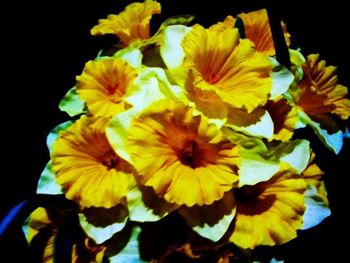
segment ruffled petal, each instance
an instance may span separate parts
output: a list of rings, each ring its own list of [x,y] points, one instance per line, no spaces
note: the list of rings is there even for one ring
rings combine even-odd
[[[245,249],[249,248],[252,249],[259,245],[265,245],[272,246],[278,244],[282,244],[296,237],[297,231],[302,225],[303,214],[305,210],[303,193],[306,189],[306,183],[301,177],[287,171],[283,171],[278,173],[268,181],[251,186],[244,186],[235,190],[237,209],[236,219],[233,231],[230,240],[240,247]]]
[[[99,24],[93,27],[91,31],[91,35],[98,35],[113,34],[117,36],[125,46],[136,40],[143,39],[148,39],[150,36],[150,20],[153,14],[159,14],[161,11],[161,6],[158,2],[151,0],[145,0],[144,3],[133,3],[127,6],[124,11],[117,15],[110,14],[106,19],[100,19]]]

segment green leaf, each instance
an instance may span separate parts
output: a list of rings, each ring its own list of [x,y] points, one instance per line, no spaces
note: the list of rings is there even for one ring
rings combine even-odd
[[[38,183],[36,193],[41,194],[50,194],[54,195],[58,194],[62,194],[64,193],[62,187],[57,183],[55,174],[52,170],[51,163],[51,161],[49,161],[46,166],[44,170],[41,174]]]
[[[84,101],[80,98],[77,92],[76,87],[72,87],[59,103],[59,109],[64,112],[65,112],[71,117],[81,114],[86,112],[85,105]]]
[[[306,209],[303,216],[303,224],[301,229],[305,230],[315,226],[322,222],[326,217],[330,216],[331,212],[328,206],[318,192],[315,186],[311,185],[308,185],[308,189],[304,192]]]
[[[306,59],[305,58],[299,49],[297,50],[289,49],[290,58],[291,62],[291,71],[292,71],[297,83],[303,78],[304,73],[302,67],[302,65],[306,63]]]
[[[174,25],[185,25],[185,26],[189,24],[193,21],[195,17],[192,15],[183,15],[179,16],[173,16],[166,19],[161,25],[159,31],[164,30],[166,27]]]
[[[148,262],[141,259],[140,253],[139,242],[138,237],[142,229],[138,226],[134,226],[130,237],[127,243],[121,251],[117,254],[116,255],[109,258],[109,262],[112,263],[139,263]]]

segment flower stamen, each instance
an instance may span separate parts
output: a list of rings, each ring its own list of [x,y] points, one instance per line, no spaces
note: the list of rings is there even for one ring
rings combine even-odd
[[[119,160],[120,158],[113,152],[115,151],[110,151],[103,157],[101,163],[105,166],[106,166],[108,170],[116,168],[118,166]]]
[[[179,154],[179,160],[180,160],[182,164],[189,166],[194,169],[194,168],[198,167],[198,161],[195,160],[198,158],[198,143],[195,141],[191,140],[191,141],[186,142]]]

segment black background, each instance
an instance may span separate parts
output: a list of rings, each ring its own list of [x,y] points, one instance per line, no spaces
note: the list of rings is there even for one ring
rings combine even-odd
[[[30,1],[14,2],[1,8],[1,57],[0,84],[1,162],[0,219],[4,216],[12,206],[34,194],[37,180],[49,157],[46,147],[46,136],[53,127],[69,119],[67,115],[59,111],[58,106],[60,100],[75,83],[75,76],[80,74],[86,61],[94,58],[99,50],[111,43],[110,38],[98,38],[90,36],[90,30],[100,18],[104,18],[111,13],[118,13],[131,1],[115,0],[63,0],[59,1]],[[286,257],[288,262],[346,262],[350,236],[349,229],[350,223],[347,216],[350,198],[349,171],[346,167],[350,160],[350,141],[346,141],[342,152],[337,156],[327,150],[311,135],[311,143],[316,152],[318,163],[326,173],[325,178],[328,191],[332,216],[315,228],[301,232],[298,238],[280,248],[278,252]],[[287,24],[288,29],[292,36],[292,48],[301,47],[303,54],[318,53],[331,65],[337,65],[340,83],[350,88],[350,31],[348,26],[349,10],[343,0],[327,1],[327,5],[314,0],[298,1],[276,1],[280,16]],[[158,24],[170,15],[187,14],[196,14],[197,22],[208,25],[224,19],[226,15],[254,9],[255,4],[262,6],[264,1],[239,1],[229,0],[203,1],[163,0],[162,5],[163,11],[161,16],[156,16],[152,21],[155,30]]]

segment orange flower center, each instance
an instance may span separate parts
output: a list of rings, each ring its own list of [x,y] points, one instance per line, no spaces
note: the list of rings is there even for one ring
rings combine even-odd
[[[246,185],[242,187],[235,190],[235,197],[237,202],[237,206],[240,214],[251,215],[261,214],[266,211],[275,203],[276,197],[274,194],[264,194],[267,187],[266,182],[262,182],[255,185],[249,186],[251,185]]]
[[[118,168],[117,167],[119,163],[120,158],[117,156],[113,150],[110,151],[102,157],[101,163],[105,166],[106,166],[108,170],[110,170],[116,168]]]
[[[185,138],[177,145],[171,145],[178,159],[182,164],[190,167],[194,169],[200,167],[204,167],[210,164],[216,163],[218,158],[218,151],[217,146],[212,145],[201,139],[200,137],[192,135]]]
[[[120,87],[119,83],[117,83],[113,85],[112,84],[107,86],[106,89],[108,93],[108,95],[112,96],[111,100],[113,103],[117,103],[121,102],[122,99],[125,93],[125,89],[120,88]]]
[[[217,83],[220,79],[220,78],[219,74],[215,73],[210,73],[212,74],[207,74],[210,76],[206,76],[206,81],[211,84],[213,84]]]
[[[249,202],[253,202],[258,199],[258,198],[262,193],[264,190],[263,186],[262,188],[260,183],[256,185],[251,185],[253,186],[247,185],[246,185],[240,188],[236,189],[235,194],[235,196],[238,202],[243,202],[241,203]]]
[[[187,165],[193,168],[198,167],[198,159],[199,155],[198,150],[198,146],[197,142],[193,141],[190,141],[186,142],[182,149],[179,152],[178,157],[182,164]]]

